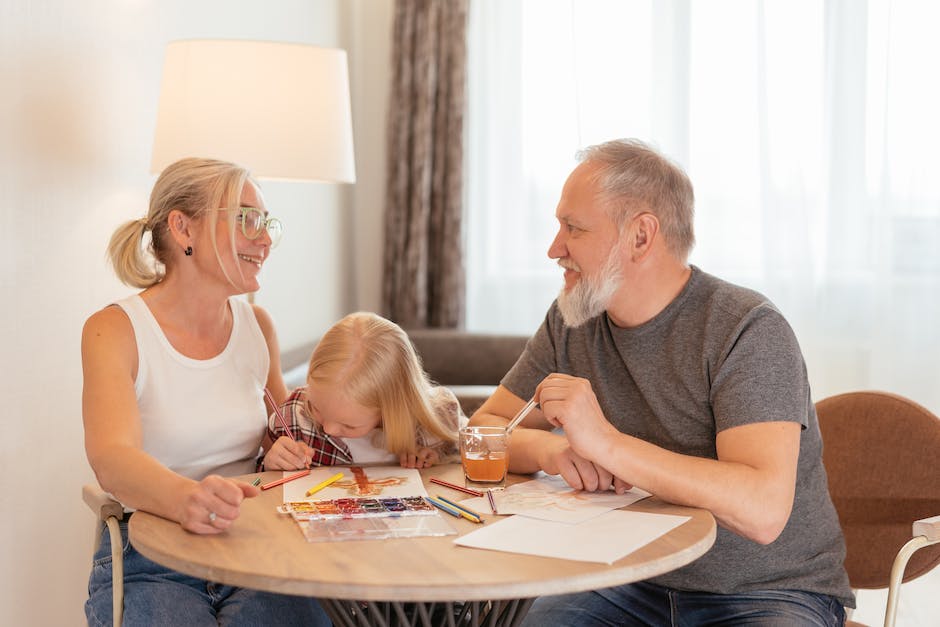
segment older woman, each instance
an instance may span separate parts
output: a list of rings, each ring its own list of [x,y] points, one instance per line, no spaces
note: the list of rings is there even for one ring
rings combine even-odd
[[[108,251],[117,276],[126,284],[144,290],[104,308],[88,318],[81,337],[84,379],[83,410],[86,454],[101,486],[124,504],[125,621],[129,624],[296,624],[313,625],[330,623],[315,600],[231,587],[190,577],[158,565],[135,552],[126,539],[126,519],[138,508],[178,522],[184,529],[199,534],[221,533],[238,517],[242,500],[258,495],[258,488],[226,477],[252,471],[267,424],[263,390],[267,385],[278,402],[286,396],[274,327],[266,311],[235,296],[256,291],[261,267],[280,235],[281,223],[268,216],[259,188],[244,168],[228,162],[204,159],[183,159],[166,168],[153,187],[147,216],[120,226],[112,237]],[[105,533],[91,573],[86,613],[90,625],[111,624],[109,540]],[[148,252],[143,245],[149,232]]]

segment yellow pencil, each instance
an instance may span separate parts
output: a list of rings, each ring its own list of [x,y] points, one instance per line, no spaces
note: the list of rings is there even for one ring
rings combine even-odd
[[[426,497],[431,503],[456,517],[462,517],[474,523],[483,523],[483,519],[470,510],[464,508],[442,497],[438,496],[436,497]]]
[[[482,520],[482,516],[477,512],[467,507],[445,497],[438,495],[437,494],[436,498],[468,515],[472,516],[476,520],[474,521]]]
[[[306,493],[306,496],[310,496],[335,482],[342,478],[344,476],[342,472],[339,472],[334,475],[309,489]]]

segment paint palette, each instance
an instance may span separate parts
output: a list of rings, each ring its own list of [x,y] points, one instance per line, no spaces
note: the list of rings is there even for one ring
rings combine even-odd
[[[435,515],[437,510],[420,496],[409,496],[407,497],[351,497],[310,501],[287,502],[278,507],[278,513],[289,514],[296,520],[301,521],[333,520]]]
[[[452,535],[458,533],[440,516],[438,511],[421,496],[401,497],[356,497],[288,502],[278,506],[278,512],[292,516],[308,542],[324,542]]]

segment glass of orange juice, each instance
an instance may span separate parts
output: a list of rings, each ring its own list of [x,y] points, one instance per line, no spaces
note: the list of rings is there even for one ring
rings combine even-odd
[[[505,486],[509,457],[509,433],[505,427],[489,426],[466,426],[459,429],[459,448],[467,487],[483,489]]]

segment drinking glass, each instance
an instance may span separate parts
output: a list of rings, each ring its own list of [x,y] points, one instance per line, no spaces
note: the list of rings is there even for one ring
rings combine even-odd
[[[459,429],[459,446],[466,486],[478,489],[500,488],[505,486],[509,457],[509,433],[505,427],[487,426],[467,426]]]

